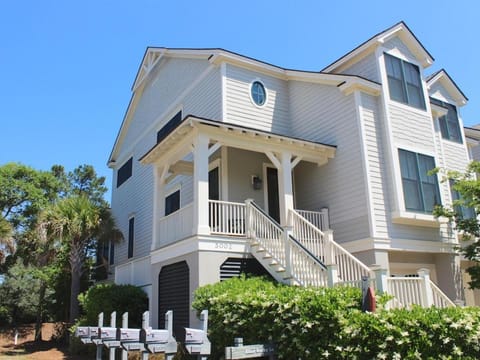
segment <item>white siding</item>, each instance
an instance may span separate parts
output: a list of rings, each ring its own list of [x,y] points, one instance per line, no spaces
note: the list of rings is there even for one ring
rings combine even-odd
[[[404,57],[411,60],[415,59],[415,57],[408,48],[402,41],[399,37],[394,37],[383,44],[383,47],[389,51],[392,55],[397,56],[401,54]]]
[[[411,148],[417,148],[421,153],[421,150],[434,153],[435,149],[434,144],[434,136],[432,126],[432,118],[427,112],[417,111],[413,108],[390,101],[390,118],[394,143],[398,144],[398,147],[407,146]]]
[[[379,98],[371,96],[363,93],[361,97],[362,117],[364,123],[365,139],[365,149],[368,161],[368,168],[367,170],[370,181],[370,187],[372,203],[372,209],[375,221],[374,225],[377,237],[388,238],[388,220],[390,216],[389,196],[388,173],[386,169],[386,162],[384,139],[384,131],[382,118],[380,115],[378,103]]]
[[[294,136],[338,146],[335,157],[325,165],[320,167],[314,164],[301,162],[295,170],[296,204],[299,209],[318,210],[323,207],[329,207],[330,222],[333,229],[335,240],[341,242],[364,238],[369,236],[369,228],[365,179],[360,148],[359,131],[355,109],[353,95],[345,96],[335,87],[292,81],[290,85],[290,111],[292,119],[292,128]]]
[[[457,103],[455,101],[448,92],[442,85],[439,81],[438,81],[431,85],[429,89],[429,96],[454,105]]]
[[[376,60],[375,53],[371,53],[359,61],[343,70],[340,72],[343,74],[355,75],[363,77],[367,79],[372,80],[377,82],[381,82]]]
[[[227,104],[226,113],[226,117],[224,121],[280,134],[289,134],[290,130],[289,121],[288,98],[288,89],[287,82],[279,79],[230,65],[226,66],[226,100]],[[267,92],[267,101],[265,105],[261,107],[255,106],[251,100],[250,95],[250,85],[254,80],[258,80],[262,81]]]
[[[132,144],[139,140],[146,129],[158,120],[165,122],[171,118],[159,119],[169,108],[173,103],[183,101],[179,97],[185,89],[191,85],[210,64],[205,60],[177,59],[165,59],[159,63],[149,76],[146,83],[138,103],[135,109],[131,123],[127,130],[127,134],[124,143],[123,148],[125,148],[125,144]],[[165,116],[170,116],[175,114],[165,114]],[[158,123],[157,131],[161,125]],[[150,136],[155,136],[155,133]]]
[[[142,257],[149,254],[152,241],[153,216],[153,165],[141,165],[137,160],[156,144],[156,131],[170,118],[166,113],[164,118],[158,118],[176,102],[183,106],[183,115],[191,114],[207,118],[219,119],[221,115],[221,82],[220,71],[218,67],[211,68],[210,72],[206,73],[209,63],[203,60],[169,59],[163,63],[160,63],[154,73],[150,75],[143,94],[135,110],[131,124],[127,130],[126,138],[121,147],[113,178],[112,203],[112,210],[118,225],[124,234],[125,240],[121,243],[115,246],[115,265],[127,261],[128,237],[128,220],[131,216],[135,216],[135,231],[134,258]],[[173,183],[181,183],[181,207],[193,201],[192,176],[178,176]],[[116,189],[116,171],[131,155],[133,159],[133,166],[132,177]],[[203,74],[207,74],[197,83],[195,81]],[[190,92],[184,92],[191,86]]]

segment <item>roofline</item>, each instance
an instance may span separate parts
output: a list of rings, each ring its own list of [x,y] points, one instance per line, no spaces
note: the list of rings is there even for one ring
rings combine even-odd
[[[381,38],[389,38],[389,33],[393,30],[398,27],[398,32],[403,27],[412,35],[414,39],[419,45],[421,49],[425,54],[426,60],[428,65],[433,63],[434,59],[433,57],[418,39],[415,35],[406,24],[404,21],[400,21],[387,29],[380,32],[370,38],[362,43],[358,46],[350,51],[321,70],[321,72],[331,72],[353,58],[368,50],[371,47],[378,45],[379,41],[381,44],[385,39]],[[422,64],[425,68],[427,66]]]
[[[465,104],[468,100],[467,96],[466,96],[456,83],[450,76],[445,69],[442,68],[428,77],[426,81],[429,88],[431,84],[432,84],[438,81],[443,77],[445,77],[458,92],[460,96],[461,99],[460,100],[461,105],[465,105]]]
[[[296,137],[289,136],[277,133],[274,133],[254,128],[244,126],[236,124],[229,123],[218,120],[210,119],[193,115],[189,114],[183,118],[181,122],[176,125],[164,138],[160,143],[157,143],[152,147],[143,155],[137,160],[141,162],[160,144],[165,141],[178,129],[186,124],[190,122],[197,122],[201,124],[219,127],[225,127],[242,131],[246,131],[255,132],[259,134],[277,138],[282,138],[300,142],[307,144],[331,148],[332,150],[336,150],[337,146],[329,144],[308,140]]]

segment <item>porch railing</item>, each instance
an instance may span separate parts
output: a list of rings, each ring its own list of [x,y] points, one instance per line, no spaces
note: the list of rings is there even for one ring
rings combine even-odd
[[[328,208],[322,208],[320,212],[316,211],[302,210],[296,209],[295,211],[304,218],[312,224],[319,229],[323,231],[328,230],[330,229],[329,220],[329,215]]]
[[[191,203],[160,219],[159,224],[157,242],[157,248],[161,245],[165,245],[192,235],[193,233],[193,203]]]
[[[209,200],[209,223],[212,234],[217,234],[239,236],[245,236],[245,203],[238,203],[214,200]]]
[[[372,273],[368,267],[333,240],[333,236],[331,231],[322,232],[319,228],[306,219],[296,210],[291,210],[289,214],[289,221],[293,228],[293,236],[304,246],[327,265],[337,264],[337,269],[340,282],[360,282],[363,276],[370,276]]]

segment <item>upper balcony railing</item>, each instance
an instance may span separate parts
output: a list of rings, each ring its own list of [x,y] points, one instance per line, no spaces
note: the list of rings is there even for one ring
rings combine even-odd
[[[245,203],[239,203],[214,200],[209,200],[209,223],[212,234],[219,234],[231,236],[245,236]]]

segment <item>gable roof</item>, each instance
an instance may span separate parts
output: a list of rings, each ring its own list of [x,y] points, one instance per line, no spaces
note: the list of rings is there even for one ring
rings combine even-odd
[[[436,72],[428,76],[426,79],[428,89],[430,89],[433,84],[440,82],[453,98],[455,101],[457,106],[462,106],[466,104],[468,100],[466,96],[457,85],[449,75],[444,69],[441,69]]]
[[[337,60],[320,71],[325,72],[330,72],[341,71],[341,67],[359,60],[376,49],[376,48],[395,36],[399,36],[412,53],[416,56],[417,59],[424,68],[428,67],[433,63],[434,59],[418,39],[404,22],[401,21],[391,27],[375,35]]]
[[[178,48],[148,47],[144,55],[133,84],[132,87],[133,94],[127,109],[108,161],[109,166],[113,166],[133,116],[134,110],[143,92],[143,88],[149,75],[153,69],[161,65],[162,59],[167,58],[183,58],[202,59],[208,61],[215,66],[225,62],[280,78],[286,80],[293,80],[314,83],[319,83],[338,87],[341,91],[347,94],[357,89],[375,95],[379,95],[381,87],[378,83],[360,76],[288,69],[233,52],[219,48],[201,48],[197,49],[187,48]]]

